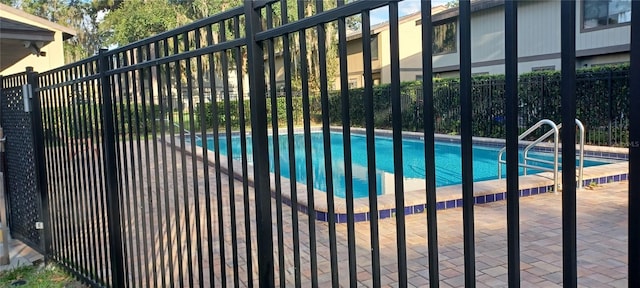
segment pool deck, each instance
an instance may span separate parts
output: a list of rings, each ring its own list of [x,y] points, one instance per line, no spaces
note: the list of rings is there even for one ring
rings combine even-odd
[[[290,206],[294,205],[300,211],[307,214],[312,210],[317,220],[328,221],[330,213],[328,197],[326,192],[313,189],[313,207],[310,209],[309,192],[307,186],[301,183],[295,183],[295,188],[289,179],[285,177],[280,177],[281,189],[276,190],[276,175],[270,172],[272,193],[275,198],[280,194],[284,203]],[[628,161],[619,161],[627,156],[628,149],[612,147],[592,146],[587,145],[584,150],[588,152],[587,157],[592,156],[605,157],[613,163],[584,168],[583,186],[623,181],[627,179],[628,169]],[[406,215],[417,213],[422,213],[427,209],[426,200],[426,182],[422,179],[404,179],[404,210]],[[520,197],[525,197],[545,193],[553,193],[553,172],[544,172],[539,174],[519,176]],[[506,199],[506,179],[493,180],[474,182],[474,203],[481,204],[499,201]],[[393,174],[384,172],[382,185],[385,192],[376,198],[378,209],[377,214],[379,219],[394,217],[397,209],[393,191],[394,183]],[[440,210],[458,207],[462,207],[462,184],[436,187],[436,209]],[[369,198],[354,198],[354,218],[356,222],[366,221],[370,220]],[[335,221],[339,223],[347,223],[347,202],[341,198],[335,198],[333,205]],[[497,147],[504,147],[504,140],[491,138],[473,137],[474,145],[487,145]],[[233,173],[238,180],[242,180],[242,168],[241,161],[234,160],[233,165]],[[436,135],[436,140],[454,143],[459,142],[459,136],[447,135]],[[422,133],[408,132],[403,132],[403,138],[422,140]],[[221,170],[225,173],[229,173],[227,157],[220,155],[221,163]],[[253,185],[253,168],[249,163],[247,175],[250,184]],[[376,136],[390,136],[390,130],[376,130]],[[215,158],[213,153],[208,153],[208,161],[211,166],[215,165]],[[536,149],[547,150],[552,148],[550,144],[542,143]],[[364,133],[364,129],[358,128],[352,128],[352,134],[359,134]],[[195,154],[199,159],[203,159],[202,149],[196,149]],[[292,203],[292,191],[296,190],[297,206]],[[191,149],[188,144],[184,151],[192,155]],[[332,127],[332,131],[341,132],[342,128]],[[559,171],[558,178],[560,183],[563,175]],[[526,145],[528,141],[521,141],[521,146]],[[311,131],[319,131],[317,127]]]
[[[254,189],[249,186],[246,192],[241,188],[248,183],[222,173],[218,179],[213,168],[204,174],[203,168],[211,163],[169,149],[162,157],[146,155],[135,151],[126,158],[141,159],[135,163],[152,172],[168,173],[168,177],[145,177],[142,182],[146,187],[133,188],[130,182],[123,199],[123,237],[130,240],[125,246],[126,263],[129,267],[128,281],[135,287],[158,287],[171,274],[174,286],[183,286],[176,282],[180,277],[195,276],[202,270],[205,283],[195,278],[194,286],[232,286],[236,275],[241,287],[247,287],[251,278],[257,287],[257,228]],[[577,255],[578,285],[586,287],[628,287],[628,182],[622,181],[598,185],[577,191]],[[330,227],[328,222],[316,221],[307,215],[271,199],[271,210],[276,288],[282,275],[285,287],[295,286],[296,270],[302,287],[310,287],[315,272],[320,287],[331,287]],[[561,194],[544,193],[520,199],[520,273],[522,287],[562,287],[562,215]],[[475,245],[475,264],[477,287],[507,287],[507,247],[506,200],[474,205]],[[440,287],[464,287],[464,270],[462,208],[437,210]],[[347,224],[335,224],[338,280],[341,286],[349,286],[349,251],[355,251],[357,286],[372,287],[371,222],[356,222],[350,236]],[[429,284],[426,214],[413,214],[406,217],[407,270],[409,287],[425,287]],[[398,287],[396,219],[388,218],[377,222],[380,254],[381,287]],[[175,166],[170,164],[172,154],[183,158],[184,162],[197,165]],[[71,245],[56,247],[65,256],[76,250]],[[133,209],[147,216],[147,220],[133,218]],[[311,270],[311,259],[317,260],[317,272]],[[164,259],[173,269],[160,265],[159,259]],[[347,244],[351,236],[356,245],[350,249]],[[210,203],[207,199],[207,182],[211,190]],[[178,249],[183,252],[184,259],[175,256]],[[213,228],[213,237],[208,237],[206,231]],[[153,282],[145,284],[144,277],[150,277]],[[81,241],[78,245],[94,245],[90,242]],[[213,184],[220,180],[220,192]],[[300,267],[295,269],[296,252]],[[253,253],[251,259],[247,259],[247,250]],[[168,220],[149,222],[158,217]],[[293,231],[298,231],[299,238],[295,240]],[[176,187],[171,180],[172,176],[177,178]],[[183,205],[200,209],[182,209]],[[234,264],[240,268],[234,276]],[[206,203],[210,204],[210,214],[205,208]],[[237,258],[230,252],[238,249]],[[145,193],[149,187],[156,193]],[[317,250],[311,253],[312,242]],[[125,142],[120,149],[128,149]],[[247,267],[254,268],[250,275]],[[223,246],[227,253],[219,252]],[[210,275],[215,283],[208,282]]]
[[[628,207],[628,182],[599,184],[589,189],[582,189],[577,192],[577,229],[578,285],[585,287],[627,287]],[[562,287],[562,212],[561,194],[544,193],[534,196],[520,198],[520,230],[521,286],[526,287]],[[311,220],[306,213],[297,212],[286,205],[278,206],[276,201],[272,199],[272,223],[277,286],[279,282],[279,267],[284,268],[285,286],[293,286],[295,282],[294,255],[296,246],[300,249],[300,280],[302,287],[310,287],[312,274],[310,267],[310,259],[316,259],[318,267],[317,275],[320,287],[331,287],[330,235],[328,222],[314,221],[316,239],[310,238]],[[498,201],[474,206],[475,224],[475,255],[477,287],[507,287],[507,254],[506,201]],[[462,210],[458,208],[437,211],[440,287],[464,287],[464,271]],[[406,217],[407,268],[409,287],[425,287],[429,284],[426,230],[426,214],[413,214]],[[379,219],[378,226],[380,246],[381,287],[397,287],[396,219]],[[370,222],[356,222],[355,227],[355,248],[358,287],[373,287],[372,279],[371,238]],[[347,232],[347,224],[336,224],[338,276],[340,285],[349,286]],[[242,181],[235,179],[237,218],[233,220],[225,213],[225,232],[236,226],[239,232],[237,242],[244,248],[242,200]],[[279,262],[277,245],[279,228],[283,231],[284,264]],[[226,268],[227,284],[231,285],[233,272],[231,259],[227,253]],[[438,189],[439,197],[447,197],[446,191],[455,197],[456,187]],[[219,280],[221,262],[215,260],[211,267],[216,270],[216,280]],[[537,185],[535,179],[543,177],[521,177],[521,188],[526,187],[525,179],[531,178],[531,185]],[[299,243],[294,243],[291,235],[295,226],[299,231]],[[230,184],[227,176],[222,174],[223,188],[226,192]],[[238,265],[243,268],[247,264],[241,251]],[[601,167],[588,173],[605,173],[609,168]],[[627,173],[622,164],[615,164],[619,173]],[[309,247],[312,242],[316,244],[316,253],[312,254]],[[251,235],[252,249],[256,247],[255,233]],[[276,220],[278,208],[282,214],[281,224]],[[246,281],[245,271],[241,270],[240,279]],[[254,259],[253,272],[256,280],[257,267]],[[293,213],[298,215],[298,221],[294,223]],[[249,196],[251,201],[250,207],[254,207],[253,196]],[[477,194],[483,184],[478,184]],[[322,205],[322,201],[316,201],[316,205]],[[240,286],[248,284],[243,281]],[[281,186],[286,189],[287,183]]]

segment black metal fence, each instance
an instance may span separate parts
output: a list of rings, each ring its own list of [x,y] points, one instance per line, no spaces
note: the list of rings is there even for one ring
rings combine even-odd
[[[93,57],[30,77],[34,90],[34,114],[41,115],[42,128],[34,135],[45,143],[38,148],[46,174],[39,186],[43,204],[45,255],[93,286],[130,287],[256,286],[380,286],[389,279],[401,288],[413,284],[408,267],[407,230],[425,231],[424,245],[429,284],[438,288],[440,275],[436,211],[434,136],[439,119],[424,116],[426,226],[407,228],[402,150],[403,107],[400,82],[398,1],[311,2],[313,10],[299,4],[292,12],[284,1],[246,1],[246,5]],[[366,151],[351,151],[351,129],[341,129],[345,190],[334,191],[332,172],[332,134],[327,65],[327,31],[336,29],[340,75],[347,75],[346,16],[361,16],[365,89],[362,93]],[[376,156],[374,141],[376,124],[371,58],[371,10],[381,7],[389,7],[391,98],[392,155],[384,155],[394,163],[394,219],[381,220],[378,211]],[[507,194],[508,282],[513,288],[520,284],[518,149],[517,23],[516,0],[505,2],[506,39],[504,98],[495,98],[494,115],[503,115],[507,147]],[[446,117],[458,117],[461,137],[464,284],[474,288],[476,278],[472,144],[474,110],[492,110],[474,105],[471,75],[470,1],[459,1],[460,65],[459,101]],[[563,173],[563,285],[577,286],[575,171]],[[560,120],[572,127],[576,112],[575,37],[563,37]],[[640,273],[637,243],[640,196],[629,202],[629,286],[637,286]],[[432,21],[422,21],[422,69],[426,79],[432,79]],[[322,140],[312,139],[310,75],[317,75]],[[366,171],[368,213],[356,212],[354,194],[354,174]],[[418,94],[424,115],[443,113],[436,105],[434,83],[426,81]],[[297,174],[314,175],[313,161],[323,161],[327,192],[320,198],[314,188],[314,177],[306,177],[304,185],[296,184]],[[562,35],[575,35],[575,1],[562,1]],[[563,167],[575,166],[575,130],[564,129]],[[283,105],[278,105],[276,86],[275,69],[278,49],[284,69],[284,121],[280,121]],[[301,82],[302,130],[294,122],[292,83],[295,77]],[[340,89],[341,126],[352,127],[349,91]],[[638,187],[638,145],[630,145],[630,188]],[[230,77],[236,78],[238,96],[242,95],[248,78],[250,110],[242,100],[231,106]],[[395,221],[393,249],[381,242],[380,221]],[[206,105],[205,88],[216,87],[223,86],[222,105]],[[640,143],[638,114],[630,113],[630,143]],[[640,42],[633,37],[631,71],[638,71]],[[337,227],[336,206],[346,206],[346,227]],[[366,155],[368,167],[355,167],[350,159],[356,154]],[[422,19],[431,19],[431,1],[422,1]],[[237,117],[238,127],[218,119],[250,113],[251,118]],[[356,233],[356,217],[370,221],[364,232]],[[639,76],[633,72],[630,91],[638,91]],[[299,61],[292,66],[295,55],[307,55],[313,61]],[[632,99],[630,111],[640,111],[640,102]],[[322,141],[322,151],[312,149],[312,141]],[[348,87],[348,78],[342,76],[339,87]],[[299,147],[304,160],[300,161],[293,147]],[[210,108],[212,125],[205,125]],[[316,213],[318,206],[326,206],[326,212]],[[345,193],[342,201],[335,198],[337,192]],[[633,29],[640,20],[634,15]],[[280,176],[288,170],[289,179]],[[324,152],[322,159],[312,157]]]

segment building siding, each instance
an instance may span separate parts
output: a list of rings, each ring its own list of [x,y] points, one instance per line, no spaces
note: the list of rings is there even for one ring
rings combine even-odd
[[[541,67],[560,70],[560,19],[560,0],[542,0],[538,1],[521,1],[518,8],[518,39],[519,73],[525,73]],[[504,5],[490,8],[474,12],[471,19],[472,45],[472,73],[504,74],[504,17]],[[627,62],[629,58],[630,28],[628,24],[599,30],[582,31],[582,9],[583,1],[578,1],[577,6],[576,33],[577,67]],[[401,81],[413,81],[422,77],[422,56],[421,25],[415,22],[421,19],[419,14],[411,14],[400,19],[399,28],[399,42]],[[383,24],[374,26],[372,33],[378,34],[378,43],[379,59],[372,61],[374,81],[379,78],[381,83],[390,83],[390,38],[388,26]],[[348,79],[357,87],[363,87],[363,72],[362,39],[358,37],[347,42]],[[454,77],[458,75],[459,54],[458,49],[460,45],[459,25],[456,25],[456,52],[433,55],[433,65],[436,77]],[[339,89],[338,77],[333,88]],[[277,78],[281,78],[279,70]],[[455,16],[452,21],[458,21]]]

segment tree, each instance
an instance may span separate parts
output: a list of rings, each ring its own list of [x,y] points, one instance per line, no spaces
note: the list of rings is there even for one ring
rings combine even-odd
[[[180,18],[175,15],[183,15],[180,10],[179,6],[171,5],[167,0],[132,0],[124,2],[116,9],[108,13],[105,17],[103,22],[99,24],[100,31],[106,35],[106,44],[124,45],[139,40],[149,37],[176,27]]]
[[[305,31],[306,40],[299,39],[299,33],[290,34],[289,41],[291,54],[292,68],[291,74],[292,78],[292,88],[295,90],[300,90],[302,85],[301,68],[302,61],[305,61],[308,68],[308,78],[309,90],[313,92],[319,91],[320,87],[320,66],[318,62],[318,57],[319,53],[326,53],[327,62],[326,65],[329,84],[335,79],[339,69],[337,47],[337,22],[332,22],[325,25],[325,32],[326,36],[325,43],[326,51],[319,51],[317,30],[315,27]],[[306,1],[287,0],[287,22],[294,22],[298,20],[298,8],[303,9],[305,17],[315,14],[317,8],[314,1],[304,0]],[[274,26],[279,26],[284,22],[281,9],[280,3],[276,3],[273,8]],[[323,10],[329,10],[336,7],[335,1],[323,1]],[[276,41],[275,50],[277,55],[283,52],[282,41]],[[300,42],[305,41],[307,45],[306,55],[301,55]],[[353,25],[358,23],[357,18],[353,18]]]
[[[182,6],[184,12],[187,19],[193,21],[208,17],[227,10],[237,7],[242,6],[244,2],[243,0],[228,0],[224,1],[214,0],[173,0],[172,3]]]

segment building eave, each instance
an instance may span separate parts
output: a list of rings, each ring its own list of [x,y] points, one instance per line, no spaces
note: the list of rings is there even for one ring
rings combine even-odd
[[[0,3],[0,12],[1,10],[5,16],[5,13],[14,15],[37,23],[45,27],[50,30],[55,31],[60,31],[63,35],[63,41],[73,37],[77,34],[75,30],[56,23],[50,21],[40,17],[27,13],[19,9]]]

